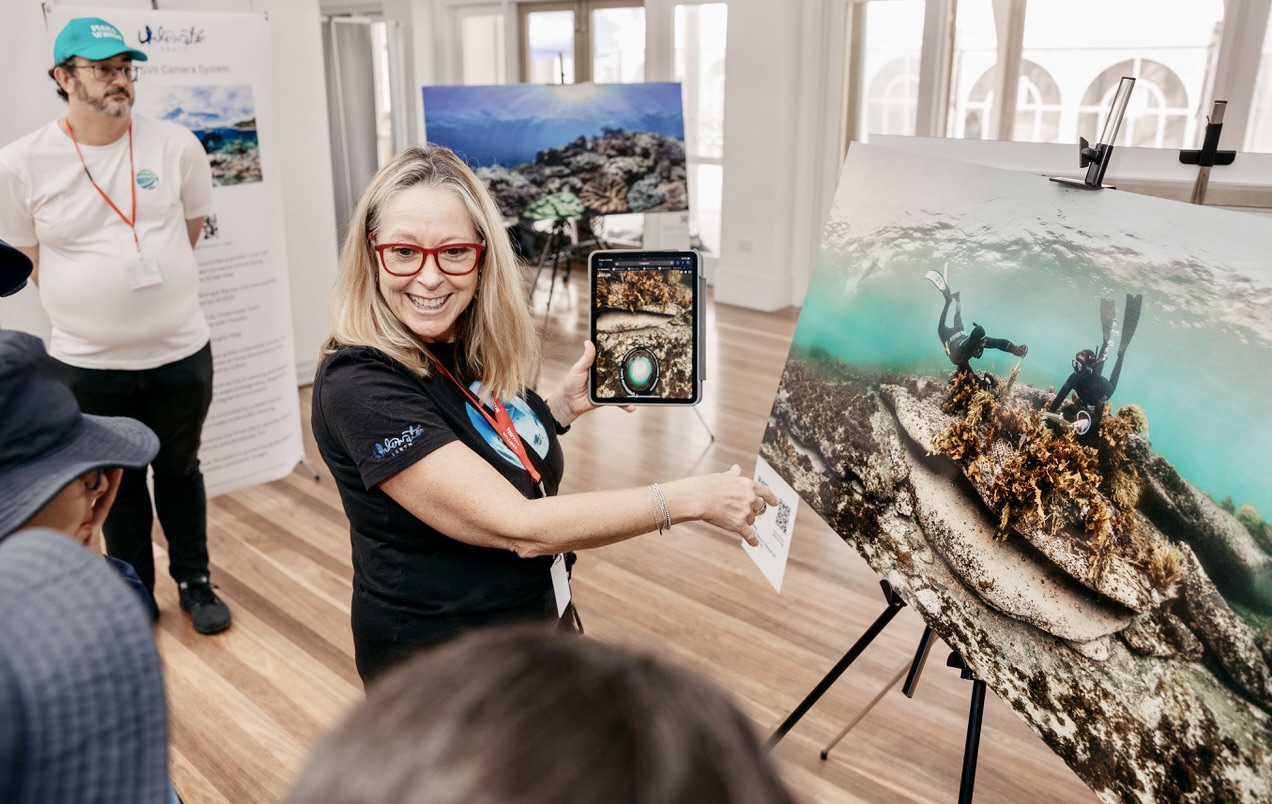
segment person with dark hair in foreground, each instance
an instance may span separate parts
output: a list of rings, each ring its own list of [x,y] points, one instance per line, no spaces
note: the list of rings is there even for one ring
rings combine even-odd
[[[366,699],[318,745],[284,804],[618,804],[784,804],[793,800],[746,716],[742,714],[726,693],[701,676],[653,656],[555,632],[543,627],[522,625],[473,632],[406,661],[371,684]]]

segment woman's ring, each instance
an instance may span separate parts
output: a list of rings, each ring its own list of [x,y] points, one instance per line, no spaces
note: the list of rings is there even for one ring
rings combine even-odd
[[[755,510],[754,512],[756,516],[761,516],[765,513],[767,509],[767,504],[761,500],[761,505],[758,510]]]

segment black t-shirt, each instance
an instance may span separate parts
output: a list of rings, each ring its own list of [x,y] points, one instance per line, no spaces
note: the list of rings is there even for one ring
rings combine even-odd
[[[354,575],[353,626],[359,669],[364,677],[412,649],[440,642],[475,626],[511,619],[548,619],[556,616],[550,573],[552,557],[521,558],[511,551],[473,546],[435,530],[384,493],[378,485],[443,445],[458,441],[480,455],[528,499],[538,495],[527,470],[455,384],[438,372],[423,380],[381,352],[367,347],[345,347],[326,357],[318,368],[313,386],[312,427],[319,451],[334,477],[350,524]],[[500,400],[509,413],[550,496],[558,490],[564,460],[549,409],[539,396],[528,389],[522,397]],[[456,364],[453,344],[434,344],[431,352],[480,399],[480,389]]]

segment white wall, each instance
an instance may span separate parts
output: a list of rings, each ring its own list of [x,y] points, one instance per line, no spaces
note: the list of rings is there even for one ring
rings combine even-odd
[[[266,13],[270,22],[274,101],[278,105],[275,160],[279,167],[279,181],[270,183],[282,196],[283,226],[287,253],[298,375],[303,383],[312,379],[319,345],[327,330],[327,297],[335,275],[337,250],[318,0],[158,0],[158,9]],[[0,93],[0,143],[9,143],[66,111],[46,70],[53,64],[39,0],[6,0],[0,8],[0,52],[6,54],[7,75]],[[0,326],[47,334],[48,326],[33,288],[0,302]],[[94,9],[151,9],[150,0],[104,0],[92,3],[50,3]]]

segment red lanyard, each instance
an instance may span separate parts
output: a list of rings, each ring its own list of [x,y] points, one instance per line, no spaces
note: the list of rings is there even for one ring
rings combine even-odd
[[[496,396],[492,394],[493,415],[473,396],[471,392],[454,377],[432,354],[427,354],[435,367],[464,393],[468,400],[483,416],[504,442],[518,457],[536,485],[541,496],[547,496],[540,474],[530,461],[526,448],[515,428],[510,416]]]
[[[132,231],[134,242],[140,251],[138,234],[136,228],[136,196],[135,167],[133,159],[133,136],[131,122],[128,129],[129,139],[129,156],[130,160],[129,183],[131,191],[131,219],[123,213],[102,188],[94,180],[83,157],[76,140],[68,117],[65,121],[66,127],[86,175],[92,185],[111,208]]]

